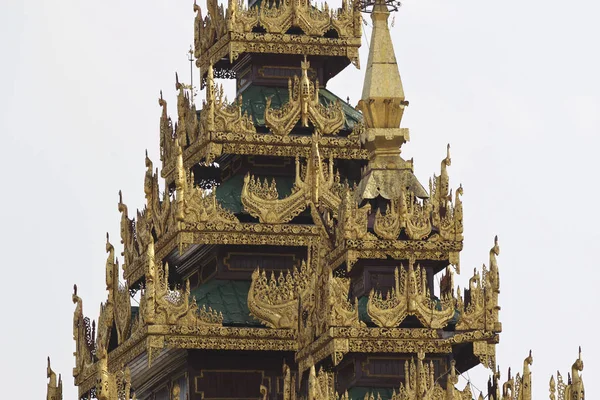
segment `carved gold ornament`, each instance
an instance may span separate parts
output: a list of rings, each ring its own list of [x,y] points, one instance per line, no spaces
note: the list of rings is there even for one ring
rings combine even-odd
[[[47,362],[47,377],[49,380],[47,386],[47,400],[62,400],[62,379],[59,374],[58,380],[56,374],[51,368],[50,361],[50,357],[48,357]]]
[[[307,73],[310,64],[306,59],[301,63],[302,75],[299,79],[296,75],[292,83],[291,78],[288,83],[289,98],[288,102],[279,109],[271,109],[271,98],[266,98],[265,117],[265,123],[274,135],[284,136],[289,134],[300,119],[303,127],[308,127],[309,120],[314,125],[316,133],[326,135],[335,134],[344,126],[345,116],[339,100],[328,106],[322,105],[319,100],[319,85],[318,80],[314,83],[309,80]]]
[[[253,216],[259,218],[260,223],[279,224],[288,222],[298,215],[309,205],[316,206],[322,205],[336,215],[341,202],[340,193],[342,186],[339,182],[339,176],[334,173],[332,158],[326,165],[321,160],[318,145],[318,135],[313,135],[313,141],[312,152],[305,165],[301,167],[299,158],[296,158],[296,172],[294,184],[290,195],[282,199],[279,198],[275,179],[262,181],[249,174],[245,176],[242,190],[241,199],[245,209]]]
[[[570,379],[565,383],[561,374],[557,372],[555,380],[553,375],[550,380],[550,400],[585,400],[585,391],[583,381],[581,375],[581,371],[583,371],[584,366],[581,354],[581,348],[579,348],[579,356],[573,364],[571,368],[571,372],[569,375]]]
[[[345,56],[358,65],[358,49],[362,32],[361,24],[362,20],[359,2],[344,0],[340,9],[331,10],[326,3],[320,9],[315,7],[310,0],[285,0],[275,3],[261,3],[256,7],[246,8],[241,0],[229,0],[226,14],[222,5],[218,5],[217,0],[207,0],[207,14],[204,18],[200,7],[194,3],[194,10],[197,14],[194,23],[194,55],[197,59],[196,65],[204,72],[210,58],[219,59],[228,56],[231,63],[243,52],[265,52],[265,48],[278,44],[285,45],[266,51],[288,54],[310,54]],[[299,28],[304,33],[300,39],[294,35],[288,34],[289,28]],[[326,37],[325,33],[336,31],[335,38]],[[253,32],[258,27],[265,29],[264,33]]]
[[[367,307],[368,314],[377,326],[388,328],[396,327],[409,315],[415,315],[425,327],[436,329],[444,328],[454,316],[456,299],[445,293],[438,303],[433,300],[428,288],[425,269],[418,265],[415,269],[411,260],[407,269],[403,266],[395,269],[395,286],[384,299],[381,293],[371,290]]]
[[[310,289],[310,277],[311,275],[309,267],[305,261],[303,261],[299,270],[296,268],[291,272],[282,272],[276,277],[273,272],[268,279],[265,270],[256,269],[253,273],[251,285],[248,294],[248,306],[251,314],[270,328],[283,328],[287,329],[296,328],[298,321],[298,300],[302,293]]]

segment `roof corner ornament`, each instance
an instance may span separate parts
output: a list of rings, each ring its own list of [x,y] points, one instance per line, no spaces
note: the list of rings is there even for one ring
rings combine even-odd
[[[50,356],[47,359],[47,378],[49,378],[49,381],[47,385],[47,400],[62,400],[62,378],[60,374],[59,374],[57,379],[56,373],[52,370],[50,360]]]

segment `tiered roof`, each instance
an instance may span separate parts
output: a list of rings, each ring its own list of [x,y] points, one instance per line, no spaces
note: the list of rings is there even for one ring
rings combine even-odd
[[[281,392],[284,399],[387,398],[398,400],[474,398],[469,388],[456,390],[457,374],[480,363],[496,372],[495,348],[502,328],[499,317],[499,245],[496,237],[489,253],[489,264],[473,274],[466,289],[454,288],[453,274],[459,271],[463,237],[462,185],[452,191],[447,168],[451,166],[450,147],[426,189],[415,177],[413,162],[401,158],[401,146],[410,139],[407,128],[400,128],[405,98],[388,27],[389,12],[384,0],[376,0],[372,11],[373,31],[362,97],[356,110],[319,85],[318,76],[330,77],[350,62],[358,64],[361,16],[358,2],[344,2],[340,10],[317,9],[306,0],[265,1],[249,9],[232,0],[226,10],[209,0],[206,18],[195,4],[195,54],[207,91],[199,112],[191,100],[188,88],[177,79],[177,122],[173,124],[161,93],[160,142],[163,185],[159,185],[159,172],[147,156],[144,183],[146,206],[132,215],[119,192],[124,283],[119,282],[119,262],[107,236],[106,286],[109,293],[95,324],[83,315],[83,301],[74,287],[75,382],[81,398],[130,399],[132,387],[144,392],[172,361],[185,358],[185,351],[255,352],[293,355],[293,365],[284,364]],[[331,371],[338,371],[345,360],[362,354],[407,356],[403,383],[390,392],[387,386],[357,387],[336,395],[340,385]],[[243,83],[244,58],[266,54],[303,56],[287,85]],[[497,399],[531,399],[531,354],[524,362],[523,374],[508,378],[500,394],[499,375],[490,380],[490,397]],[[570,393],[571,399],[579,399],[584,389],[579,374],[583,367],[580,355],[568,385],[558,376],[558,394]],[[236,100],[230,104],[213,80],[231,70],[242,87]],[[61,398],[62,386],[49,367],[49,398]],[[235,269],[232,264],[244,266],[244,258],[261,259],[260,265]],[[443,271],[436,297],[432,276]],[[132,306],[130,293],[139,293],[139,306]],[[180,386],[173,384],[172,395],[179,395]],[[259,388],[265,399],[270,388]]]

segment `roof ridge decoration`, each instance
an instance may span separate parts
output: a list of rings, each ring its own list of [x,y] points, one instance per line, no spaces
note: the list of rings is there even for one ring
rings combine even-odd
[[[266,178],[263,182],[249,173],[244,178],[244,184],[242,189],[241,198],[244,209],[253,216],[259,218],[260,223],[282,224],[290,221],[309,206],[317,207],[322,204],[335,215],[341,203],[340,193],[343,186],[339,181],[339,175],[334,173],[333,162],[331,157],[326,165],[321,159],[318,144],[318,135],[314,134],[312,138],[312,149],[304,168],[301,167],[299,157],[296,157],[296,175],[291,195],[279,200],[274,177],[269,184]]]
[[[47,377],[49,380],[47,386],[47,400],[62,400],[62,378],[60,374],[58,376],[58,381],[57,378],[56,373],[52,370],[50,360],[50,356],[47,359]]]
[[[190,283],[187,279],[184,290],[178,287],[172,288],[169,284],[169,265],[165,264],[157,268],[154,253],[154,242],[149,235],[144,238],[147,243],[147,257],[148,263],[146,273],[146,287],[144,293],[147,302],[144,319],[147,325],[176,325],[193,327],[201,325],[206,326],[222,326],[223,315],[209,308],[203,307],[199,310],[194,297],[190,302]]]
[[[120,370],[113,373],[109,371],[108,364],[107,348],[103,345],[98,347],[98,365],[96,391],[96,398],[99,400],[122,400],[137,399],[134,393],[132,397],[131,380],[131,373],[129,367]]]
[[[389,292],[385,298],[379,293],[373,290],[371,291],[367,305],[367,312],[377,326],[385,328],[392,328],[397,326],[409,315],[416,316],[425,327],[436,329],[444,328],[455,315],[456,299],[449,293],[444,293],[438,304],[432,298],[427,285],[427,277],[425,269],[419,265],[414,267],[415,260],[410,260],[407,269],[403,266],[395,269],[395,287]]]
[[[232,212],[223,208],[216,200],[216,189],[214,188],[209,192],[207,190],[195,185],[193,172],[187,172],[183,165],[183,158],[181,146],[177,145],[176,176],[176,218],[181,228],[185,229],[196,228],[197,224],[202,223],[234,225],[239,223],[239,221]]]
[[[584,366],[581,354],[581,346],[579,349],[579,356],[573,364],[571,368],[571,372],[568,377],[567,383],[565,383],[562,376],[558,370],[557,372],[555,380],[553,375],[550,380],[550,399],[553,400],[559,399],[572,400],[584,400],[585,396],[584,384],[581,375],[581,371],[583,371]]]
[[[203,17],[201,8],[194,2],[195,21],[194,26],[194,55],[197,60],[196,64],[205,75],[211,59],[216,61],[226,56],[232,63],[242,52],[294,54],[316,54],[346,56],[358,66],[358,50],[362,33],[362,18],[359,0],[343,0],[340,9],[331,10],[326,3],[320,8],[315,7],[310,0],[284,0],[277,2],[262,2],[258,5],[249,8],[244,5],[242,0],[229,0],[226,13],[222,5],[218,5],[216,0],[207,0],[207,15]],[[299,28],[304,35],[291,35],[286,33],[292,28]],[[322,45],[329,45],[330,49],[323,52]],[[334,35],[326,36],[330,31],[335,31]]]
[[[95,344],[94,340],[95,334],[95,322],[90,323],[89,317],[84,317],[83,310],[83,302],[77,293],[77,285],[74,285],[73,290],[72,300],[76,307],[74,311],[73,322],[73,337],[75,341],[75,345],[76,349],[75,354],[75,366],[73,369],[73,375],[76,379],[80,375],[85,376],[93,364],[95,349]]]
[[[490,250],[489,272],[484,264],[481,275],[476,269],[473,276],[469,281],[469,289],[464,290],[465,298],[469,298],[468,302],[464,301],[459,288],[458,293],[457,307],[460,313],[460,318],[456,326],[456,330],[483,329],[498,332],[502,331],[502,326],[499,320],[499,313],[498,296],[500,289],[498,265],[496,259],[500,250],[497,235],[494,240],[494,245]]]
[[[256,128],[252,119],[246,112],[242,113],[242,98],[241,94],[233,103],[229,103],[224,95],[223,85],[219,85],[214,82],[214,71],[212,63],[208,67],[206,86],[206,98],[203,102],[201,117],[201,122],[204,132],[233,132],[245,134],[249,134],[256,133]]]
[[[309,119],[314,126],[317,134],[328,135],[333,135],[343,128],[345,120],[345,116],[339,99],[334,103],[326,107],[319,102],[319,83],[318,78],[314,83],[310,81],[307,74],[310,64],[305,55],[301,65],[302,77],[294,76],[293,83],[291,78],[288,81],[289,101],[278,109],[271,109],[271,97],[267,98],[264,117],[266,126],[270,129],[273,134],[283,136],[289,135],[296,125],[297,121],[301,120],[302,126],[307,128]]]

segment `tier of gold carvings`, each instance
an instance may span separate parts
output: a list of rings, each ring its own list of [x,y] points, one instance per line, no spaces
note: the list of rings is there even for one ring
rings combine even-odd
[[[203,306],[202,309],[199,309],[194,298],[190,301],[190,290],[189,279],[185,284],[185,289],[175,288],[171,287],[168,280],[169,274],[169,269],[168,264],[157,267],[155,261],[153,240],[149,240],[147,253],[148,265],[146,275],[146,288],[144,294],[146,302],[145,313],[144,318],[146,323],[150,325],[165,325],[196,326],[200,325],[217,326],[221,325],[223,318],[221,314]]]
[[[288,222],[303,211],[308,205],[305,197],[305,191],[299,188],[298,182],[296,182],[292,189],[292,193],[287,197],[283,199],[279,199],[275,181],[273,178],[270,184],[266,179],[262,182],[257,178],[249,174],[244,177],[244,182],[241,199],[245,210],[253,216],[258,218],[261,223],[268,223],[279,224]]]
[[[488,272],[484,264],[481,276],[476,270],[473,276],[469,281],[469,289],[465,291],[465,298],[468,294],[469,299],[466,303],[458,290],[458,307],[460,311],[460,319],[456,327],[459,330],[476,329],[485,329],[498,332],[501,331],[501,324],[499,321],[499,312],[500,308],[498,302],[499,286],[499,272],[496,257],[500,253],[497,235],[494,241],[494,245],[490,251],[490,268]]]
[[[345,117],[341,104],[338,99],[334,104],[327,106],[322,105],[319,100],[319,84],[318,80],[314,83],[309,80],[307,73],[310,64],[306,59],[301,63],[302,75],[300,78],[294,76],[293,85],[291,78],[288,82],[289,100],[279,109],[271,109],[271,98],[266,98],[265,117],[265,124],[270,129],[273,134],[282,136],[289,135],[292,130],[298,121],[301,120],[302,126],[307,127],[310,120],[318,134],[328,135],[337,133],[344,125]]]
[[[313,134],[313,144],[311,154],[308,158],[305,166],[301,166],[298,158],[296,158],[296,172],[295,181],[290,195],[280,200],[274,179],[269,183],[266,179],[262,181],[249,174],[245,176],[242,190],[241,199],[245,209],[253,216],[259,218],[260,223],[282,224],[290,221],[310,205],[317,207],[321,204],[336,216],[341,202],[340,194],[343,186],[339,181],[339,175],[335,174],[333,168],[333,159],[329,159],[328,165],[321,161],[318,144],[318,136]]]
[[[329,269],[328,290],[327,297],[330,313],[328,313],[329,317],[329,326],[352,327],[361,327],[366,326],[364,322],[360,321],[358,310],[358,298],[353,303],[347,298],[350,291],[350,278],[333,277],[332,271]]]
[[[146,208],[138,215],[144,215],[145,219],[153,226],[154,233],[157,237],[161,237],[169,232],[174,227],[174,212],[170,197],[167,190],[164,191],[161,200],[158,178],[158,168],[154,171],[152,162],[146,153],[145,161],[146,169],[144,184],[144,190],[146,201]],[[147,224],[141,223],[142,227]]]
[[[271,328],[279,328],[288,329],[295,328],[298,323],[298,299],[301,294],[310,289],[310,274],[309,267],[305,261],[303,261],[299,270],[296,268],[291,272],[281,272],[277,277],[272,273],[268,279],[266,273],[257,269],[253,272],[251,285],[248,294],[248,305],[251,315]]]
[[[347,188],[342,192],[337,225],[335,226],[336,236],[336,244],[340,244],[344,240],[368,240],[374,238],[368,231],[368,218],[371,211],[370,203],[360,207],[354,198],[354,193],[351,189]]]
[[[223,85],[218,86],[214,82],[213,66],[209,65],[206,84],[206,98],[204,101],[201,116],[201,126],[205,132],[232,132],[244,134],[252,134],[257,132],[252,119],[247,113],[242,113],[242,99],[240,95],[236,102],[230,104],[224,96]]]
[[[358,1],[344,0],[340,9],[330,10],[326,3],[321,9],[314,7],[310,0],[285,0],[278,2],[265,2],[251,8],[246,8],[240,0],[229,0],[226,14],[216,0],[207,0],[207,16],[203,17],[201,8],[194,4],[196,14],[194,26],[194,56],[198,59],[196,64],[202,70],[208,58],[218,59],[227,56],[233,61],[244,50],[248,51],[247,46],[254,36],[262,42],[264,47],[274,43],[279,35],[288,37],[287,46],[277,47],[268,52],[283,54],[304,54],[293,51],[294,36],[300,36],[312,39],[320,39],[325,42],[329,41],[338,46],[348,39],[360,40],[362,33],[361,25],[362,19]],[[292,28],[299,28],[304,35],[290,35],[286,33]],[[230,41],[235,43],[225,54],[221,54],[222,48]],[[332,40],[324,35],[335,30],[337,38]],[[253,33],[256,28],[264,29],[264,33]],[[353,62],[358,63],[358,54],[354,57],[349,57]],[[322,54],[318,52],[305,54]]]
[[[90,323],[90,319],[83,316],[83,301],[77,294],[77,286],[74,284],[74,291],[72,297],[73,302],[76,306],[74,313],[73,326],[73,338],[75,342],[75,366],[73,369],[73,375],[76,379],[80,374],[85,375],[86,371],[92,364],[95,351],[95,323]]]
[[[584,366],[581,354],[581,348],[579,348],[579,356],[572,366],[571,371],[568,377],[567,383],[565,383],[562,376],[558,370],[555,379],[553,375],[550,380],[550,400],[585,400],[585,393],[583,381],[581,375],[581,371],[583,371]]]
[[[47,377],[49,380],[47,384],[47,400],[62,400],[62,378],[59,373],[58,380],[56,374],[52,369],[50,362],[50,357],[48,357],[47,362]]]
[[[234,225],[240,222],[231,211],[225,210],[217,201],[215,188],[210,192],[194,185],[194,174],[186,171],[183,166],[183,158],[180,146],[178,147],[176,185],[176,217],[180,224],[184,229],[197,228],[198,224],[205,223]]]
[[[423,325],[435,329],[444,328],[454,316],[455,312],[456,299],[447,293],[443,293],[440,302],[434,301],[428,289],[426,271],[420,265],[414,268],[412,260],[407,267],[395,268],[395,287],[389,292],[385,298],[379,293],[372,290],[369,296],[367,307],[368,314],[376,325],[387,328],[398,326],[408,315],[416,316]]]
[[[118,259],[115,258],[114,252],[114,248],[110,242],[108,234],[107,235],[106,250],[108,254],[106,265],[106,289],[109,293],[105,307],[103,322],[99,318],[99,333],[108,329],[107,335],[112,328],[112,320],[114,323],[117,334],[117,343],[119,344],[125,341],[130,332],[131,324],[131,303],[129,289],[126,285],[119,284],[119,268]],[[100,326],[103,325],[102,330]]]
[[[314,364],[310,369],[308,379],[308,399],[313,400],[349,400],[348,391],[341,395],[335,392],[335,382],[334,373],[325,371],[321,368],[317,374]]]
[[[103,346],[99,346],[97,350],[98,364],[96,391],[96,398],[99,400],[136,400],[131,387],[131,373],[128,367],[123,370],[113,373],[109,372],[107,349]]]
[[[159,100],[162,110],[160,121],[160,141],[162,169],[161,174],[169,184],[174,181],[176,172],[177,146],[181,146],[184,156],[184,166],[188,169],[200,162],[210,164],[217,157],[224,153],[237,154],[249,154],[296,157],[307,157],[311,151],[310,147],[312,141],[310,137],[290,135],[268,135],[257,133],[253,120],[247,113],[242,113],[241,98],[232,103],[228,103],[221,86],[215,85],[212,64],[208,68],[206,97],[198,120],[196,109],[190,98],[188,86],[178,82],[176,86],[179,91],[177,98],[179,120],[174,126],[167,112],[167,102],[161,96]],[[318,95],[312,82],[307,82],[312,88],[310,97],[306,99],[305,105],[309,105],[305,113],[311,121],[315,120],[318,126],[323,126],[322,133],[337,132],[343,125],[344,115],[338,102],[326,107],[315,101]],[[361,149],[358,135],[343,137],[331,135],[319,138],[319,143],[327,157],[351,159],[365,159],[367,155],[366,150]],[[300,101],[306,97],[300,96],[296,99]],[[272,110],[271,115],[282,110]],[[299,117],[291,123],[293,127]]]
[[[429,181],[430,191],[430,198],[432,210],[432,220],[434,225],[438,228],[440,236],[444,239],[449,240],[463,240],[463,212],[461,196],[463,195],[463,189],[461,184],[457,190],[453,203],[452,191],[449,184],[449,176],[446,168],[451,165],[450,150],[450,146],[448,143],[446,156],[441,162],[440,173],[439,177],[434,175],[433,180]]]
[[[423,240],[429,237],[432,231],[431,214],[431,209],[428,202],[419,200],[411,191],[405,194],[402,190],[401,195],[398,199],[393,199],[388,203],[387,212],[383,215],[378,208],[373,227],[375,234],[382,239],[389,239],[394,240],[398,238],[402,230],[404,231],[411,240]]]

